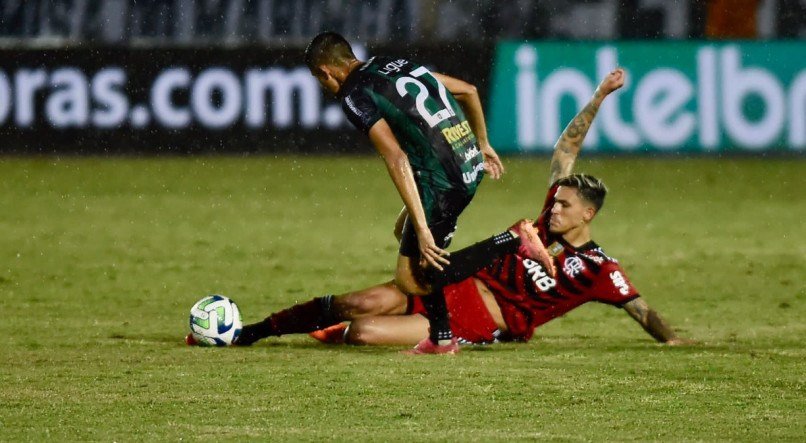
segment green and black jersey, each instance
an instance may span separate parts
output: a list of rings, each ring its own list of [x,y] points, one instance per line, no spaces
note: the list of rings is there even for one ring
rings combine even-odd
[[[419,187],[437,192],[460,192],[472,197],[483,175],[483,158],[467,119],[452,94],[424,67],[405,59],[386,57],[373,57],[349,75],[338,94],[345,114],[355,127],[367,133],[378,120],[385,119],[408,157]]]

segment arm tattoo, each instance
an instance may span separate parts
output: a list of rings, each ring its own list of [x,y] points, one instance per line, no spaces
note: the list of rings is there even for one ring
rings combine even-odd
[[[558,154],[557,156],[556,152],[552,159],[550,167],[550,185],[554,183],[558,179],[569,174],[563,172],[563,164],[562,166]]]
[[[639,297],[625,304],[624,308],[643,328],[643,329],[659,342],[664,342],[677,337],[675,332],[657,312],[649,307],[644,300]]]
[[[585,137],[598,111],[602,98],[598,90],[593,98],[574,118],[567,126],[555,146],[550,169],[550,183],[570,174],[573,166],[574,161],[580,150]]]

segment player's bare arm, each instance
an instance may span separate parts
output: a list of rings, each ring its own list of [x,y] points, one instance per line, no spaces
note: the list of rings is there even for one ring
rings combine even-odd
[[[640,297],[639,297],[623,305],[623,309],[639,323],[647,333],[660,342],[672,345],[676,345],[693,343],[689,340],[679,337],[676,333],[666,321]]]
[[[503,164],[497,154],[489,143],[486,124],[480,98],[477,89],[474,85],[459,79],[443,74],[433,73],[434,77],[444,85],[454,96],[459,103],[465,113],[471,128],[478,141],[480,149],[485,160],[485,171],[494,179],[498,179],[505,171]]]
[[[421,256],[428,264],[443,271],[441,264],[450,264],[446,257],[449,253],[437,246],[427,225],[424,211],[414,179],[414,175],[406,154],[401,148],[390,127],[384,119],[381,119],[370,128],[369,137],[372,143],[384,160],[393,182],[404,203],[407,212],[412,222],[417,234]]]
[[[611,72],[605,77],[597,88],[591,100],[574,118],[566,127],[555,145],[550,168],[551,173],[549,183],[552,184],[557,180],[571,174],[575,160],[582,147],[586,135],[600,107],[606,96],[623,86],[625,79],[624,69],[619,68]]]

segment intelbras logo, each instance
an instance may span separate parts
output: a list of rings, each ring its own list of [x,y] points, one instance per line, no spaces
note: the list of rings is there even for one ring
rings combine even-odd
[[[501,45],[493,85],[490,114],[492,143],[498,147],[516,147],[521,150],[550,150],[568,122],[589,100],[601,79],[616,67],[624,67],[629,75],[626,85],[605,100],[585,142],[587,148],[624,151],[689,149],[705,151],[736,147],[748,151],[760,151],[772,148],[806,150],[806,65],[802,54],[806,54],[806,42],[777,42],[725,44],[705,44],[693,42],[632,42],[610,45],[555,43],[506,43]]]
[[[138,101],[128,93],[128,80],[134,74],[121,67],[107,67],[91,72],[75,66],[62,66],[51,69],[39,68],[23,68],[12,71],[0,71],[0,125],[13,125],[20,128],[32,128],[42,124],[55,128],[111,128],[123,126],[142,128],[153,126],[175,129],[199,126],[211,129],[223,129],[237,125],[248,128],[289,128],[295,126],[312,129],[320,124],[328,128],[338,128],[347,122],[337,104],[325,105],[320,87],[307,68],[255,68],[240,72],[227,68],[215,67],[194,71],[187,67],[170,67],[159,72],[151,81],[147,95]]]

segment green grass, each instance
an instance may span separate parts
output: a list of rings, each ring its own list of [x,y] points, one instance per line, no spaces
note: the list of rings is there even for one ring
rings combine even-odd
[[[533,342],[468,349],[457,357],[413,358],[397,354],[397,348],[325,347],[302,335],[267,341],[248,349],[201,349],[182,346],[190,306],[207,293],[223,293],[237,300],[247,322],[292,303],[383,282],[391,277],[397,250],[390,231],[401,204],[379,159],[366,157],[202,158],[101,159],[0,158],[0,275],[2,358],[0,365],[0,441],[95,440],[105,441],[198,440],[545,440],[802,441],[806,432],[805,367],[806,309],[806,163],[801,159],[583,159],[577,168],[603,177],[612,191],[594,227],[594,236],[609,254],[618,257],[645,298],[684,334],[699,341],[695,347],[671,348],[656,345],[624,312],[604,305],[589,304],[539,329]],[[519,217],[535,216],[546,187],[547,159],[507,159],[508,173],[503,182],[487,182],[461,220],[455,248],[500,231]]]

